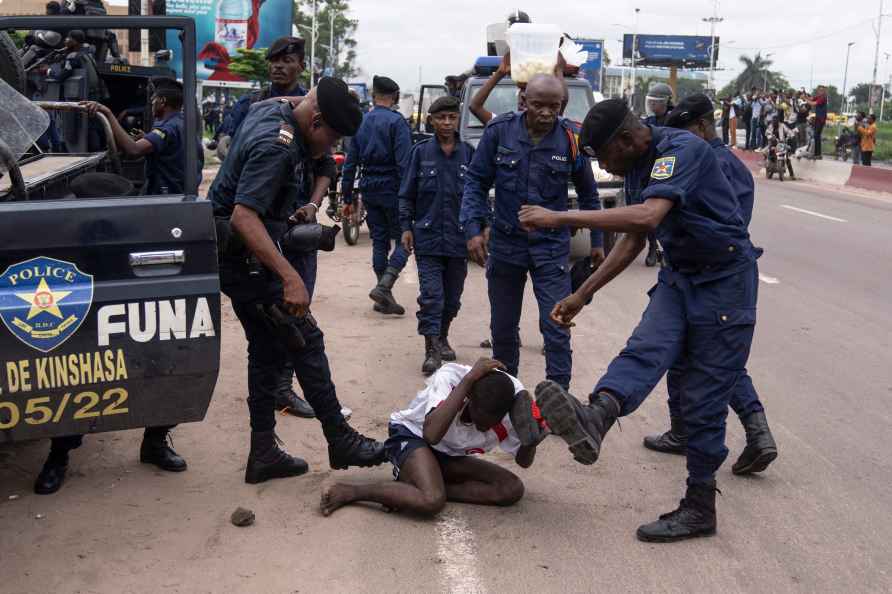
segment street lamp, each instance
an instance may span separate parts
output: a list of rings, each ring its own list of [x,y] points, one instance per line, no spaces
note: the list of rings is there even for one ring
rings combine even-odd
[[[710,34],[711,38],[710,53],[710,72],[709,85],[712,90],[715,91],[715,47],[716,43],[715,32],[716,24],[722,22],[723,18],[718,17],[718,0],[714,0],[714,7],[713,16],[708,18],[703,18],[702,21],[710,23]]]
[[[636,87],[636,66],[637,60],[636,56],[637,42],[638,28],[640,8],[635,8],[635,21],[633,35],[632,48],[631,90],[629,98],[629,105],[630,109],[634,109],[634,99]]]
[[[851,47],[857,42],[849,42],[847,45],[846,60],[845,64],[844,79],[842,91],[842,104],[840,110],[841,114],[845,112],[846,101],[847,83],[847,75],[849,64],[849,59]]]

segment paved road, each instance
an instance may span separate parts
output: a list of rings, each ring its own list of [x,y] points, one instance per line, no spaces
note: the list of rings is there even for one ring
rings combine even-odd
[[[191,466],[183,475],[168,475],[136,463],[140,432],[97,435],[73,455],[70,482],[55,497],[32,496],[30,486],[46,451],[46,443],[0,448],[0,592],[19,592],[589,592],[593,591],[728,592],[886,592],[892,590],[892,468],[886,454],[892,418],[890,271],[892,202],[825,190],[801,183],[759,182],[753,231],[756,242],[764,247],[759,324],[750,367],[780,446],[780,458],[762,477],[733,478],[729,467],[744,445],[738,421],[729,422],[730,460],[719,472],[719,534],[714,538],[672,545],[645,545],[634,540],[635,527],[674,507],[682,494],[684,461],[641,448],[642,436],[665,428],[665,386],[607,438],[602,460],[592,468],[575,465],[558,439],[546,442],[533,469],[519,472],[528,487],[524,500],[509,510],[450,505],[437,521],[420,521],[368,507],[345,508],[325,519],[317,511],[320,488],[331,477],[318,424],[281,416],[278,431],[292,452],[305,454],[314,469],[305,477],[250,487],[241,482],[248,442],[245,399],[244,342],[230,310],[224,310],[224,366],[207,421],[177,429],[174,442]],[[368,239],[364,235],[359,246],[324,255],[315,312],[327,334],[331,360],[342,401],[354,408],[357,428],[383,437],[389,411],[406,403],[420,385],[421,346],[413,317],[383,321],[373,314],[365,296],[371,280]],[[580,318],[574,337],[574,392],[585,395],[636,324],[655,273],[639,263],[604,292]],[[455,326],[460,359],[469,363],[484,353],[474,345],[489,333],[483,272],[475,268],[469,278],[462,314]],[[523,322],[522,381],[533,386],[545,373],[531,294]],[[242,530],[229,525],[228,516],[238,504],[256,510],[257,525]],[[387,480],[389,468],[338,473],[351,481]],[[404,303],[412,303],[417,286],[407,273],[395,292]]]

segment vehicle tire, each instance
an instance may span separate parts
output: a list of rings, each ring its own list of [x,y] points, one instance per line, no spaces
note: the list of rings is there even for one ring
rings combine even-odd
[[[766,173],[767,179],[772,179],[774,172],[772,167],[770,166],[766,168]]]
[[[0,77],[8,84],[17,91],[24,94],[26,89],[26,77],[15,44],[10,36],[5,32],[0,32]]]
[[[344,237],[347,244],[353,246],[358,243],[360,225],[355,225],[345,219],[343,223],[344,227]]]
[[[778,172],[778,177],[779,181],[783,182],[784,180],[784,169],[785,168],[781,167]]]

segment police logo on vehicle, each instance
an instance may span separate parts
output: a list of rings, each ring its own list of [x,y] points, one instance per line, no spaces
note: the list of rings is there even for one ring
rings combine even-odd
[[[73,263],[46,257],[38,257],[9,266],[0,276],[0,318],[12,334],[30,347],[42,352],[47,353],[60,346],[76,332],[89,312],[93,297],[93,276],[80,271]]]
[[[651,179],[663,180],[672,177],[676,161],[675,155],[670,157],[663,157],[656,160],[653,167],[651,175]]]

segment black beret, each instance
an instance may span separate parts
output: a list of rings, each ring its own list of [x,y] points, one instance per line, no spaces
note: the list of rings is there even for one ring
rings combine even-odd
[[[598,103],[589,111],[584,120],[579,140],[580,147],[596,152],[609,142],[620,128],[629,112],[629,108],[623,99],[608,99]]]
[[[382,76],[373,76],[373,92],[380,94],[394,94],[399,92],[400,88],[398,84],[390,78]]]
[[[699,93],[687,97],[680,102],[668,115],[666,121],[667,126],[675,128],[684,128],[699,119],[708,115],[711,120],[714,116],[714,107],[712,101],[704,94]]]
[[[269,61],[275,58],[290,54],[294,54],[304,59],[305,54],[305,40],[297,37],[280,37],[273,42],[268,49],[266,55],[266,60]]]
[[[362,113],[357,98],[349,93],[349,89],[346,83],[342,80],[330,77],[323,77],[318,83],[316,88],[318,105],[323,119],[330,127],[343,136],[354,136],[362,121]]]
[[[80,43],[85,43],[86,37],[84,31],[77,29],[75,29],[68,32],[68,37]]]
[[[433,102],[429,109],[429,114],[433,115],[442,112],[460,112],[460,101],[456,98],[452,96],[442,96]]]
[[[78,198],[93,198],[131,196],[135,188],[130,181],[123,177],[112,173],[96,172],[88,172],[77,177],[70,183],[69,190]]]

